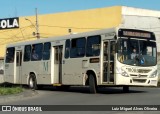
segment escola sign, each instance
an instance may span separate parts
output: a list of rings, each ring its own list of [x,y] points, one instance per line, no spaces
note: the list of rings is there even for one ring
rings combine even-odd
[[[7,29],[19,28],[19,18],[17,17],[13,18],[10,18],[0,19],[0,30]]]

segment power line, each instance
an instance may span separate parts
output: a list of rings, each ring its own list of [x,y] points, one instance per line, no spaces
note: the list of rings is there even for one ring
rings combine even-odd
[[[81,29],[106,29],[104,27],[102,28],[91,28],[79,27],[65,26],[61,26],[47,25],[38,25],[41,26],[51,27],[64,28],[68,28]],[[160,26],[156,27],[152,27],[146,28],[148,27],[144,28],[139,28],[142,29],[156,29],[160,28]]]
[[[23,41],[28,39],[32,39],[36,37],[28,37],[26,38],[20,39],[14,42],[16,42]],[[0,43],[0,45],[3,45],[7,43],[11,43],[13,41],[6,41],[8,42],[4,42]]]
[[[30,35],[24,35],[23,32],[25,30],[29,27],[31,27],[29,26],[31,25],[19,28],[20,30],[21,31],[17,33],[8,38],[9,37],[3,38],[5,37],[1,38],[0,39],[5,39],[9,40],[10,38],[13,42],[17,41],[17,39],[21,39],[19,40],[23,39],[21,40],[26,39],[24,37],[30,38],[27,36],[32,36]],[[103,28],[86,28],[78,27],[64,26],[60,26],[46,25],[40,25],[38,26],[52,27],[65,28],[69,29],[67,28],[80,29],[105,29]],[[54,34],[44,33],[40,33],[45,35],[49,34],[47,35],[54,35],[52,36],[59,35],[61,34]],[[156,29],[160,28],[160,27],[154,27],[150,28],[140,28],[143,29]],[[1,32],[0,33],[3,33],[12,31],[14,30],[10,30]],[[17,37],[18,33],[19,35],[21,32],[22,36],[23,37]],[[51,37],[49,36],[41,36],[47,38],[47,37]],[[153,31],[156,32],[160,32],[160,31]],[[15,40],[12,38],[16,38]]]
[[[20,28],[16,28],[17,29],[10,29],[4,30],[1,32],[0,33],[11,32],[11,31],[15,31]],[[29,26],[27,26],[21,27],[21,29],[27,28],[31,26],[30,24]]]
[[[103,28],[87,28],[77,27],[65,26],[59,26],[47,25],[38,25],[40,26],[53,27],[61,28],[65,28],[69,29],[67,28],[80,29],[105,29]]]

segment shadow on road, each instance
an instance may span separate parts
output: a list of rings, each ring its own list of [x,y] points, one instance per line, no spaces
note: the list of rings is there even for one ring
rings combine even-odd
[[[41,88],[41,90],[46,91],[55,91],[64,92],[68,92],[83,93],[90,94],[89,89],[89,87],[72,86],[68,88],[53,87],[51,86],[43,86],[45,87]],[[102,88],[98,88],[98,93],[101,94],[121,94],[136,93],[147,93],[147,91],[143,91],[143,88],[139,89],[136,90],[134,87],[134,90],[131,86],[130,89],[130,91],[126,93],[124,92],[123,91],[122,87],[104,87]]]

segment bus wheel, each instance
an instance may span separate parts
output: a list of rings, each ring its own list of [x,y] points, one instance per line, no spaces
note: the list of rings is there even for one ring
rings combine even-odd
[[[96,83],[93,75],[91,73],[89,76],[89,85],[90,93],[95,94],[97,92]]]
[[[127,93],[128,91],[129,93],[129,86],[125,86],[127,85],[123,86],[123,92]]]
[[[30,90],[31,89],[32,89],[36,90],[37,88],[37,83],[36,78],[34,74],[31,74],[30,78],[29,76],[29,82],[28,82]]]

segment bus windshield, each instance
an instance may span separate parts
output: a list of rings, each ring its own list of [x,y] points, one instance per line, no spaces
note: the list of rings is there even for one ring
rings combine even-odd
[[[156,47],[156,43],[152,41],[146,40],[142,40],[135,38],[119,38],[117,44],[117,57],[118,61],[124,64],[130,65],[143,66],[152,66],[156,65],[157,59],[156,60],[157,56],[156,50],[157,51]]]

